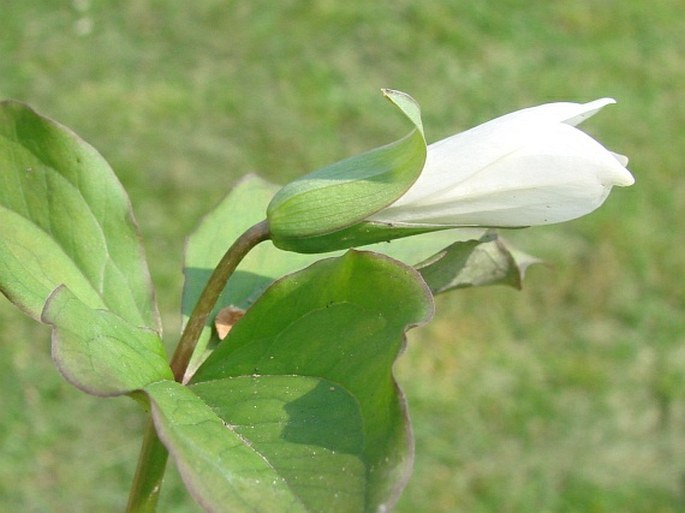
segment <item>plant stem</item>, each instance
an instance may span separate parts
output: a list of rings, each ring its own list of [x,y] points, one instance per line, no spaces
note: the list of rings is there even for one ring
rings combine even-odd
[[[250,250],[270,237],[267,221],[263,221],[246,230],[230,247],[212,273],[195,306],[182,334],[170,365],[176,381],[183,382],[185,373],[201,333],[205,326],[208,317],[214,308],[231,275]],[[136,471],[130,493],[126,513],[155,513],[168,456],[168,452],[158,437],[151,417],[147,425]]]
[[[171,367],[176,381],[183,382],[184,375],[205,324],[228,280],[239,264],[251,249],[261,242],[267,240],[270,236],[267,222],[263,221],[248,229],[233,243],[214,270],[193,310],[182,334],[171,363]]]
[[[168,452],[158,437],[150,416],[147,424],[139,457],[138,464],[129,496],[129,500],[126,511],[128,513],[155,513],[168,457]]]

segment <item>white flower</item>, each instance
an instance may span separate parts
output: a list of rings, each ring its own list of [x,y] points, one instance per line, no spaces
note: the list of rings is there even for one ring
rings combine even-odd
[[[430,145],[424,167],[419,177],[407,192],[392,204],[371,216],[366,220],[408,226],[471,226],[516,227],[562,222],[588,214],[603,203],[613,186],[627,186],[634,183],[634,178],[626,168],[627,158],[611,152],[575,126],[615,100],[604,98],[586,104],[566,103],[552,103],[516,111]]]

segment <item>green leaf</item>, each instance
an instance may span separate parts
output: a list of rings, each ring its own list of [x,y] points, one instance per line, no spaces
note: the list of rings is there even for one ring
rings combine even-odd
[[[197,500],[210,511],[363,513],[386,510],[395,501],[409,474],[412,457],[412,442],[404,400],[392,376],[392,366],[404,343],[404,333],[408,327],[427,321],[432,314],[432,298],[416,271],[380,254],[350,251],[341,257],[322,260],[271,285],[194,375],[188,391],[159,394],[160,383],[147,388],[152,397],[158,429]],[[197,420],[191,408],[204,412]]]
[[[300,178],[284,186],[274,197],[266,210],[273,242],[297,252],[297,240],[325,234],[349,227],[390,204],[408,190],[421,173],[426,156],[426,147],[418,105],[409,95],[398,91],[384,90],[384,95],[414,124],[414,130],[404,137],[392,143],[330,165]]]
[[[53,326],[53,355],[58,366],[68,380],[83,390],[96,395],[113,395],[131,392],[153,381],[170,377],[170,372],[159,335],[161,329],[148,272],[128,197],[105,160],[91,147],[66,128],[36,113],[23,103],[0,102],[0,290],[29,316]]]
[[[52,355],[61,372],[72,384],[89,393],[104,396],[119,395],[137,390],[152,382],[173,377],[157,333],[145,328],[136,327],[109,311],[92,309],[79,300],[68,288],[61,286],[49,297],[41,320],[53,327]]]
[[[24,104],[9,101],[0,103],[0,290],[14,303],[38,321],[45,302],[54,289],[64,284],[84,303],[93,308],[106,308],[134,324],[160,330],[159,322],[148,273],[128,197],[106,162],[94,149],[66,128],[36,113]]]
[[[183,292],[182,309],[185,322],[191,312],[212,271],[228,248],[231,242],[251,226],[263,220],[267,205],[279,187],[253,175],[248,175],[238,182],[221,203],[205,217],[188,239],[186,246],[184,270],[185,280]],[[210,324],[220,309],[232,305],[246,310],[274,280],[286,274],[304,268],[322,256],[302,254],[277,249],[271,242],[267,241],[259,245],[248,254],[229,281],[199,341],[189,368],[191,375],[206,355],[205,350],[219,341]],[[370,245],[367,249],[385,254],[411,265],[426,259],[455,240],[478,238],[484,230],[460,229],[418,235],[404,239]]]
[[[472,240],[456,242],[420,264],[416,267],[430,288],[433,294],[437,294],[458,288],[476,287],[499,284],[506,285],[521,289],[524,276],[527,269],[531,264],[540,263],[540,260],[510,247],[507,243],[494,232],[489,232],[477,240]]]

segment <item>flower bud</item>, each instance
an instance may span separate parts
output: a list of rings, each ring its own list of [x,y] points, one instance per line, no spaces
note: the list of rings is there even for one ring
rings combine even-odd
[[[524,109],[500,117],[430,145],[424,154],[421,147],[424,142],[418,107],[405,93],[386,91],[390,98],[417,127],[410,135],[397,142],[325,168],[283,188],[269,206],[268,217],[274,243],[283,249],[304,252],[330,251],[437,230],[458,227],[521,227],[562,222],[589,214],[604,202],[613,186],[629,186],[635,180],[626,168],[627,158],[611,152],[575,126],[615,100],[607,98],[583,104],[559,102]]]

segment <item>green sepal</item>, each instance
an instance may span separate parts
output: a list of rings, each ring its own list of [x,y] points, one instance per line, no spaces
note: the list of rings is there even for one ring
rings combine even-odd
[[[415,266],[426,282],[433,294],[437,294],[460,288],[479,287],[491,285],[506,285],[521,290],[526,269],[531,265],[541,263],[539,259],[513,248],[494,231],[488,231],[481,238],[456,242]]]
[[[362,222],[334,232],[316,236],[294,239],[282,239],[272,241],[279,249],[301,253],[319,253],[364,246],[381,242],[388,242],[396,239],[444,230],[454,229],[451,227],[401,226],[376,222]]]
[[[392,203],[406,192],[417,179],[424,165],[427,151],[418,104],[406,93],[390,90],[383,90],[384,95],[412,122],[414,129],[406,136],[392,143],[332,164],[289,183],[276,194],[267,208],[267,215],[272,239],[278,247],[288,246],[293,251],[297,251],[299,239],[323,235],[350,227]]]

